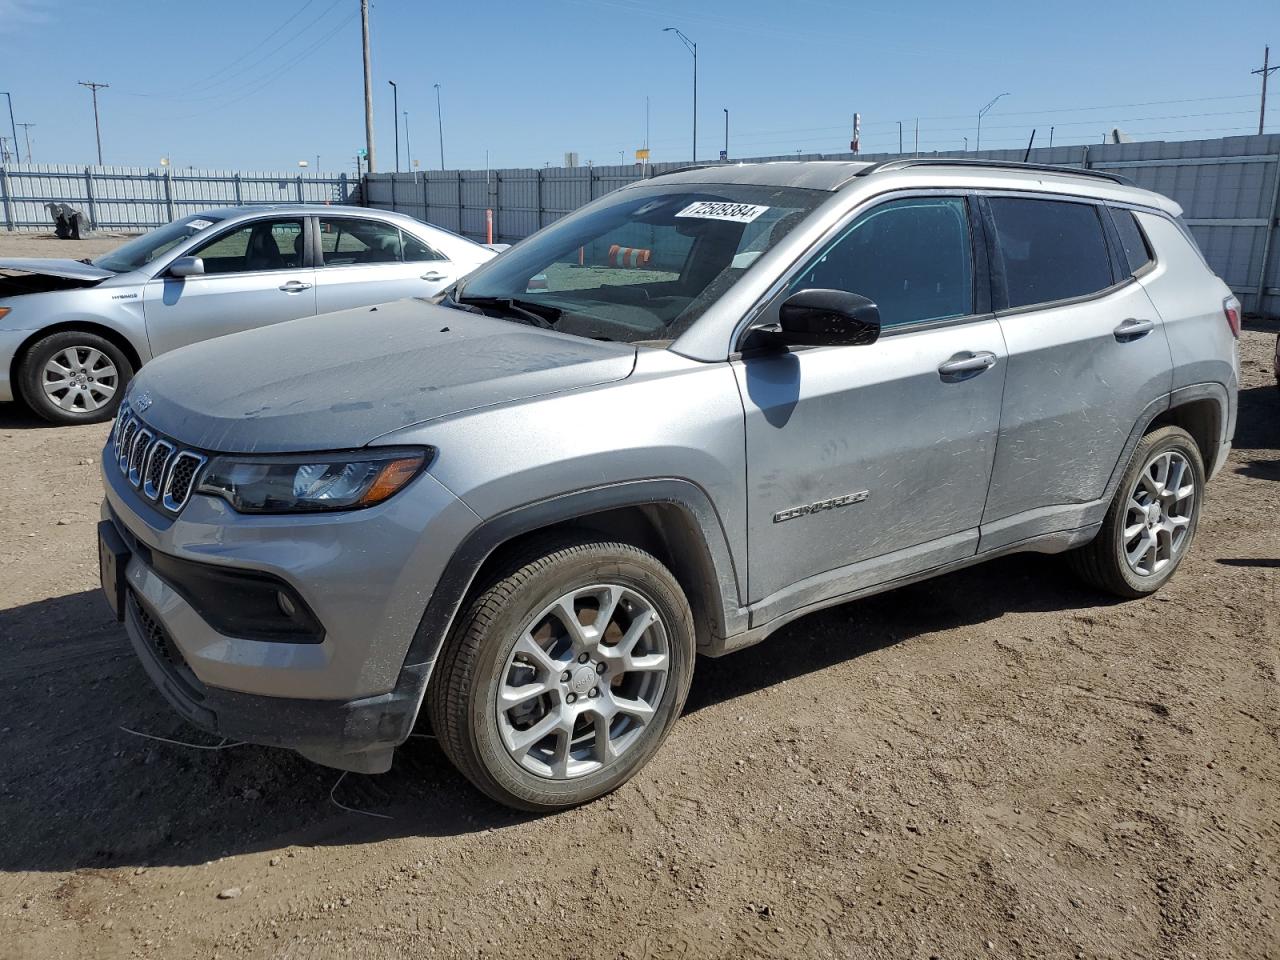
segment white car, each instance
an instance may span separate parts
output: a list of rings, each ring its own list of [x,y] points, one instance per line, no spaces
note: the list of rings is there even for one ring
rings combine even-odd
[[[90,262],[55,259],[0,259],[0,401],[23,400],[40,416],[57,423],[97,423],[113,416],[129,378],[152,357],[191,343],[269,324],[405,298],[434,296],[497,254],[493,249],[404,215],[355,207],[319,205],[279,205],[226,208],[188,216],[135,239]]]

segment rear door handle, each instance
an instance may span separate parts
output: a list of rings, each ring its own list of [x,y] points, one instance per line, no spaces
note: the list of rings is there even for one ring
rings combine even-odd
[[[296,280],[291,280],[277,288],[286,293],[297,293],[311,288],[313,284],[301,282]]]
[[[447,280],[450,278],[445,274],[433,270],[421,275],[422,280],[430,282],[438,282]]]
[[[953,380],[964,379],[984,372],[996,364],[997,358],[995,354],[987,351],[982,351],[953,357],[939,366],[937,370],[944,380]]]
[[[1115,328],[1114,335],[1117,341],[1125,342],[1141,338],[1153,330],[1155,325],[1154,321],[1149,319],[1142,319],[1130,318],[1125,320]]]

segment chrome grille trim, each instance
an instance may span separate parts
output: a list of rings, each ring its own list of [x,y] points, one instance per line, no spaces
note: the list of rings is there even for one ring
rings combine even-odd
[[[171,464],[167,470],[168,475],[164,489],[164,495],[161,502],[165,509],[177,513],[185,505],[195,487],[198,475],[208,458],[201,454],[188,450],[183,450],[171,457]],[[179,496],[175,496],[175,480],[179,475],[179,465],[185,460],[193,461],[190,476]]]
[[[166,440],[157,439],[148,452],[142,474],[143,478],[142,489],[145,496],[153,501],[157,500],[161,492],[169,459],[175,450],[174,444]],[[163,453],[163,458],[159,464],[158,469],[154,469],[156,464],[156,458]]]
[[[198,451],[182,447],[149,428],[126,405],[122,407],[108,441],[108,450],[126,481],[146,498],[168,513],[176,514],[185,506],[196,487],[200,471],[208,461],[208,456]],[[157,467],[157,457],[163,457]]]

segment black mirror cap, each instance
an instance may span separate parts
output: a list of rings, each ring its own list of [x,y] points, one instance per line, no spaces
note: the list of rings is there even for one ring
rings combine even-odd
[[[779,323],[768,333],[788,346],[851,346],[872,344],[878,339],[881,328],[879,310],[875,303],[863,296],[835,289],[807,289],[794,294],[783,303],[779,312]]]

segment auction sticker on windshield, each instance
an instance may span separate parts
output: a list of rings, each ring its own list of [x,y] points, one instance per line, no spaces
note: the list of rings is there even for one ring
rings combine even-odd
[[[188,222],[187,226],[197,231],[202,230],[212,225],[213,221],[202,219],[196,219]]]
[[[769,206],[717,201],[700,201],[691,204],[676,214],[676,217],[720,220],[744,223],[753,222],[769,209]]]

